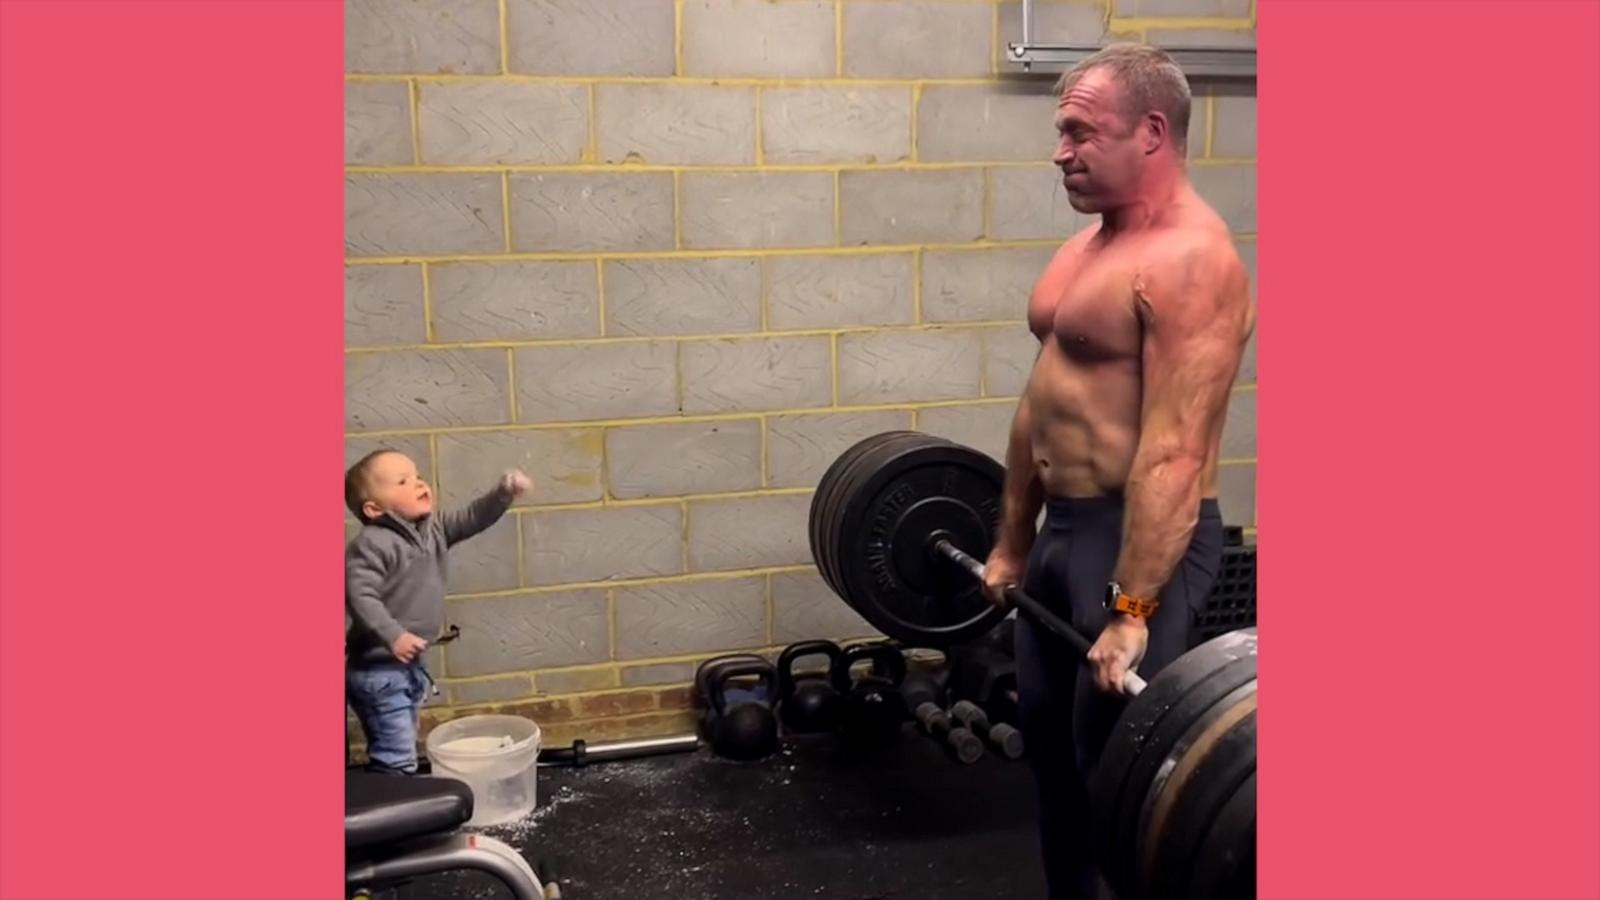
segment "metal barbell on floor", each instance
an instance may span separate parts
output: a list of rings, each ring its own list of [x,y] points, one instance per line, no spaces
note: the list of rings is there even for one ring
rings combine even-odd
[[[1089,780],[1090,806],[1102,869],[1122,900],[1249,897],[1254,895],[1256,662],[1257,635],[1254,627],[1222,635],[1190,650],[1146,683],[1132,672],[1126,685],[1133,695]],[[894,431],[868,437],[844,451],[822,476],[810,507],[809,538],[816,565],[831,589],[882,633],[913,646],[945,647],[970,641],[995,628],[1007,614],[984,600],[982,559],[988,556],[999,520],[1004,467],[972,448],[917,432]],[[1012,588],[1006,594],[1017,610],[1087,655],[1091,640],[1022,591]]]

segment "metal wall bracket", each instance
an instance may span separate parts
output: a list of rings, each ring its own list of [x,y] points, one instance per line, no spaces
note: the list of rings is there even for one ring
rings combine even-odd
[[[1230,47],[1166,47],[1167,51],[1188,76],[1195,77],[1256,79],[1256,52],[1254,48]],[[1025,43],[1008,43],[1007,61],[1022,65],[1024,71],[1030,71],[1034,64],[1073,65],[1101,49],[1098,45],[1076,45],[1034,44]]]

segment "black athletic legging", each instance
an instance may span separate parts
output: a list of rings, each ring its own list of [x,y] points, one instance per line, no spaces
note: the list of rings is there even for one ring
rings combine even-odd
[[[1085,784],[1127,699],[1099,691],[1087,666],[1071,646],[1019,615],[1016,626],[1020,724],[1038,785],[1041,839],[1050,900],[1084,900],[1104,895],[1091,854]],[[1111,618],[1103,600],[1120,550],[1124,513],[1122,496],[1086,499],[1048,499],[1045,524],[1027,561],[1023,589],[1093,640]],[[1216,500],[1203,500],[1189,548],[1160,595],[1160,607],[1149,623],[1149,645],[1137,672],[1147,680],[1187,650],[1191,623],[1214,585],[1220,566],[1224,539],[1222,518]]]

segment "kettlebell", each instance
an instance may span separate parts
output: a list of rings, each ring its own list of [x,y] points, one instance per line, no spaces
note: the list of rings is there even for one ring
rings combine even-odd
[[[762,758],[772,753],[777,745],[777,720],[772,707],[775,683],[773,666],[762,657],[746,654],[735,654],[706,661],[696,672],[696,683],[706,708],[705,731],[714,753],[725,758],[748,761]],[[742,688],[733,683],[735,678],[756,676],[761,684],[754,689]]]
[[[906,675],[906,660],[898,649],[885,643],[853,645],[843,651],[832,669],[832,680],[841,697],[839,719],[841,728],[847,738],[867,746],[884,746],[898,738],[906,713],[900,689]],[[865,675],[852,675],[854,664],[868,660],[872,667]]]
[[[832,681],[832,670],[842,655],[842,649],[830,640],[808,640],[792,644],[784,649],[777,660],[778,698],[778,715],[783,725],[793,733],[818,733],[832,731],[837,727],[839,712],[839,695]],[[798,659],[820,654],[828,658],[828,671],[820,674],[797,675],[794,670]]]

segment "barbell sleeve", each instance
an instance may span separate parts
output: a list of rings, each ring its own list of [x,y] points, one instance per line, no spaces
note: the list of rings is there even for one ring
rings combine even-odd
[[[1078,653],[1086,658],[1092,647],[1092,642],[1069,623],[1049,610],[1015,585],[1007,585],[1003,591],[1006,599],[1041,625],[1073,646]],[[985,565],[953,544],[947,539],[940,538],[934,545],[934,549],[958,565],[982,583],[985,577]],[[1130,669],[1124,675],[1123,686],[1127,694],[1135,696],[1144,690],[1146,683],[1138,674]]]

